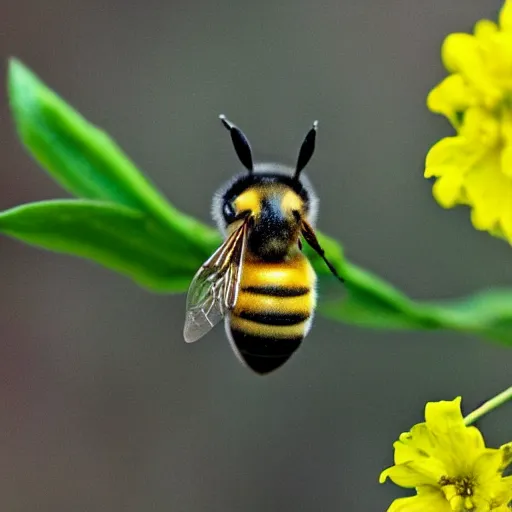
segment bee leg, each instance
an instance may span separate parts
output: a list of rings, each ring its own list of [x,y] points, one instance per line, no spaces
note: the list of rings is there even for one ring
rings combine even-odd
[[[302,235],[306,241],[311,247],[324,261],[333,275],[342,282],[344,282],[344,280],[338,273],[334,266],[330,262],[325,255],[325,252],[319,243],[315,233],[313,229],[307,222],[303,221],[302,224]]]

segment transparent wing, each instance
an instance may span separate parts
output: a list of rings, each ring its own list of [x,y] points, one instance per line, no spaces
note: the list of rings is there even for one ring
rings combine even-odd
[[[186,316],[184,330],[185,341],[189,343],[198,340],[214,327],[236,303],[239,289],[243,258],[245,252],[247,229],[247,220],[240,227],[232,233],[213,255],[205,262],[193,278],[187,295]]]

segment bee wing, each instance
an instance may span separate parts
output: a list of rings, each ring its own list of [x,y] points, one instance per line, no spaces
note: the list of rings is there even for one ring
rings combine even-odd
[[[248,220],[245,220],[241,226],[231,234],[217,250],[201,267],[192,280],[187,296],[186,315],[184,330],[185,341],[189,343],[198,340],[214,327],[236,303],[240,283],[243,258],[245,252]]]

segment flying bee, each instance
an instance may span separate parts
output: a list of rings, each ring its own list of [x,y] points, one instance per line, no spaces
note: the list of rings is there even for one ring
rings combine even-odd
[[[316,121],[306,135],[300,148],[295,169],[277,164],[253,164],[251,147],[244,133],[224,116],[219,117],[230,134],[235,151],[246,170],[218,190],[214,197],[212,211],[213,217],[226,240],[201,267],[192,280],[187,297],[184,337],[186,342],[194,342],[202,337],[224,318],[227,336],[238,358],[258,374],[267,374],[284,364],[297,349],[310,330],[316,304],[316,276],[310,262],[302,253],[302,238],[321,256],[333,274],[342,281],[336,270],[326,257],[313,228],[317,216],[318,201],[308,180],[301,174],[314,153],[317,128]]]

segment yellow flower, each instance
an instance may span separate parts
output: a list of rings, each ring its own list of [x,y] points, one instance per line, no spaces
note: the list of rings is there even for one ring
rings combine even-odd
[[[436,178],[433,190],[434,196],[441,206],[448,208],[461,204],[470,206],[472,223],[477,228],[505,238],[512,244],[512,0],[506,0],[500,14],[499,24],[486,20],[479,21],[475,26],[474,35],[458,33],[449,35],[444,41],[442,52],[443,63],[451,74],[431,91],[426,102],[431,111],[445,115],[450,121],[457,132],[455,136],[442,139],[431,148],[426,159],[425,178]]]
[[[381,484],[389,477],[395,484],[408,488],[416,488],[417,496],[396,499],[389,508],[388,512],[510,512],[508,505],[512,498],[512,476],[503,477],[503,472],[512,461],[512,442],[498,449],[486,448],[483,437],[477,428],[465,426],[460,407],[461,397],[452,401],[430,402],[425,407],[425,422],[413,426],[410,432],[401,434],[398,441],[394,443],[394,455],[395,465],[383,471],[380,476]]]

